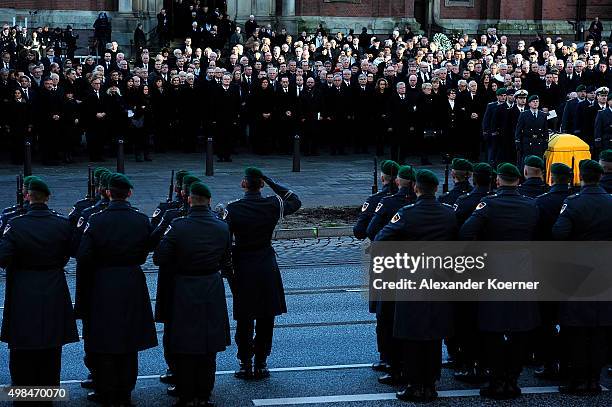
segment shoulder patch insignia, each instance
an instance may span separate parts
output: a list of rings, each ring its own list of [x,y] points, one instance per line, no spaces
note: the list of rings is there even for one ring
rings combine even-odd
[[[77,223],[77,228],[80,228],[84,222],[84,218],[82,217],[80,217]]]
[[[86,233],[90,225],[90,224],[88,221],[84,229],[84,232],[82,233]]]
[[[159,216],[160,212],[161,214],[161,210],[160,208],[156,208],[152,216],[154,218],[158,216]]]
[[[454,203],[456,204],[453,204],[453,209],[456,211],[458,207],[458,204]]]
[[[376,212],[378,212],[383,205],[382,203],[378,203],[376,208],[375,211]]]
[[[164,233],[164,236],[171,230],[172,226],[170,224]]]
[[[4,235],[6,235],[10,229],[11,227],[10,223],[9,225],[8,223],[4,229],[3,234]]]
[[[486,206],[486,202],[481,202],[476,206],[475,210],[479,210],[485,207]]]
[[[399,221],[400,220],[400,216],[399,213],[396,213],[391,220],[391,223],[395,223]]]
[[[567,207],[567,204],[563,204],[560,210],[560,213],[563,213]]]
[[[369,202],[366,201],[362,206],[362,212],[365,212],[367,209],[369,205]]]
[[[70,211],[69,210],[68,216],[72,215],[76,209],[77,208],[73,206]]]

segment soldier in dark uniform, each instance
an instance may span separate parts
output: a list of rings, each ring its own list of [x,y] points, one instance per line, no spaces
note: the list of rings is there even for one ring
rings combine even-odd
[[[445,203],[452,206],[456,201],[459,196],[468,192],[472,189],[469,180],[473,170],[473,166],[468,160],[461,158],[453,158],[451,165],[451,174],[454,184],[453,189],[440,196],[438,199],[440,203]]]
[[[172,297],[174,290],[172,276],[172,271],[166,271],[167,264],[162,264],[158,273],[155,309],[154,314],[156,321],[164,324],[164,333],[162,339],[164,354],[164,358],[168,367],[166,373],[160,376],[160,382],[171,385],[167,388],[167,393],[172,396],[176,395],[174,371],[174,360],[169,348],[169,343],[171,332],[170,318],[171,312]],[[188,200],[190,185],[201,180],[191,174],[187,174],[182,177],[181,183],[182,187],[180,194],[181,207],[177,208],[167,209],[158,225],[153,231],[151,237],[151,241],[152,247],[156,247],[171,224],[173,220],[187,215],[189,211]]]
[[[23,184],[22,193],[24,198],[23,206],[17,205],[12,206],[4,209],[0,217],[0,234],[9,221],[9,220],[15,217],[25,214],[29,209],[29,205],[28,188],[31,181],[36,179],[40,181],[40,178],[36,176],[25,176],[23,180]]]
[[[583,108],[580,123],[581,129],[580,136],[582,140],[589,144],[593,156],[597,156],[598,152],[601,148],[608,148],[610,143],[609,138],[606,140],[602,130],[600,130],[601,140],[596,140],[596,134],[595,129],[596,119],[600,112],[608,110],[607,101],[607,97],[609,93],[609,89],[606,87],[601,87],[595,90],[596,98],[594,103]],[[609,137],[611,132],[608,124],[608,129],[606,129]],[[600,123],[600,128],[603,128]]]
[[[281,276],[271,243],[272,234],[279,220],[296,212],[301,206],[301,202],[297,195],[287,188],[276,183],[266,176],[258,168],[250,167],[245,169],[245,174],[241,184],[245,194],[243,198],[228,204],[223,216],[229,225],[231,234],[235,237],[232,252],[235,273],[233,315],[237,323],[235,338],[238,348],[238,358],[240,362],[240,369],[235,373],[236,377],[245,379],[268,377],[267,358],[271,353],[274,317],[287,312]],[[260,194],[265,182],[276,195],[265,198]],[[252,356],[255,355],[255,367],[253,372]]]
[[[477,316],[478,304],[471,302],[457,302],[455,306],[454,324],[455,330],[455,336],[451,342],[456,345],[456,363],[454,377],[458,380],[471,383],[481,382],[484,378],[481,338],[478,331],[478,320]],[[489,164],[484,162],[473,165],[473,171],[474,188],[469,192],[458,197],[453,206],[457,220],[458,227],[462,226],[471,215],[482,199],[491,194],[491,183],[494,172]]]
[[[99,194],[99,188],[96,188],[96,196],[82,199],[76,202],[70,211],[68,217],[73,227],[76,227],[77,223],[81,216],[82,211],[87,208],[93,205],[100,199]],[[96,167],[93,172],[94,182],[96,186],[99,186],[100,176],[103,172],[110,172],[109,170],[103,167]]]
[[[485,151],[486,159],[489,163],[493,164],[497,158],[498,152],[498,148],[500,148],[500,142],[497,138],[500,128],[494,128],[495,120],[494,120],[498,109],[506,109],[506,88],[499,88],[496,92],[497,102],[488,103],[483,117],[482,126],[483,138],[486,145]]]
[[[60,380],[62,346],[79,340],[68,288],[63,270],[69,259],[72,230],[68,219],[49,210],[47,204],[50,192],[46,184],[40,179],[31,179],[28,188],[30,206],[27,213],[12,219],[5,228],[0,243],[0,266],[6,269],[6,291],[0,340],[7,343],[9,348],[9,366],[12,386],[59,386]]]
[[[586,96],[586,86],[581,84],[576,87],[577,97],[567,102],[563,111],[561,127],[561,133],[575,134],[578,104],[584,101]]]
[[[608,149],[601,152],[599,156],[599,162],[604,170],[604,174],[601,178],[599,184],[601,187],[605,189],[607,193],[612,193],[612,150]]]
[[[233,273],[231,262],[231,243],[228,225],[216,217],[210,209],[211,193],[207,186],[200,182],[191,183],[188,201],[191,208],[187,216],[175,219],[168,228],[153,256],[154,263],[160,267],[160,272],[169,273],[174,282],[173,287],[172,302],[168,307],[169,313],[170,335],[168,346],[174,360],[176,385],[179,400],[178,405],[194,405],[205,406],[214,405],[208,401],[214,385],[216,365],[216,353],[224,350],[230,343],[229,321],[222,275],[230,279]]]
[[[537,303],[523,302],[480,302],[478,308],[479,328],[483,332],[484,350],[491,375],[489,385],[481,390],[481,396],[496,399],[508,399],[520,396],[521,390],[517,383],[522,367],[525,343],[529,333],[539,325],[539,317]],[[497,168],[497,182],[498,188],[495,194],[483,198],[470,217],[460,229],[460,239],[465,240],[526,241],[533,239],[537,227],[538,213],[534,200],[519,194],[517,190],[520,174],[515,165],[504,163]]]
[[[601,370],[605,364],[607,343],[606,333],[612,325],[612,303],[603,301],[593,302],[568,301],[559,304],[559,323],[569,348],[565,350],[569,359],[569,384],[559,388],[561,393],[578,394],[591,394],[601,392],[600,380]],[[558,218],[552,229],[552,235],[555,240],[600,241],[612,241],[612,197],[598,184],[604,171],[600,164],[592,160],[583,160],[580,164],[581,189],[579,193],[570,196],[564,201]]]
[[[401,361],[401,348],[393,336],[393,326],[395,306],[394,301],[383,301],[376,298],[375,305],[377,328],[378,349],[381,355],[381,360],[385,362],[388,373],[378,379],[381,384],[396,384],[402,380]],[[375,237],[389,222],[399,209],[416,201],[416,196],[414,192],[415,172],[411,166],[405,165],[399,168],[396,184],[400,187],[396,194],[384,197],[380,201],[377,206],[373,217],[367,229],[368,236],[373,242]]]
[[[558,322],[558,304],[551,302],[543,302],[539,303],[542,325],[536,330],[535,343],[536,359],[543,364],[535,370],[534,377],[551,380],[558,379],[559,369],[559,336],[556,329]],[[572,169],[564,163],[552,163],[551,172],[553,183],[549,191],[539,196],[535,200],[538,211],[538,224],[536,240],[548,241],[552,240],[552,228],[557,219],[563,203],[570,192],[569,187],[572,177]]]
[[[130,404],[131,392],[135,386],[138,370],[138,352],[156,346],[157,340],[150,299],[144,275],[140,266],[146,261],[150,247],[151,226],[148,217],[131,206],[127,200],[132,194],[132,184],[124,174],[113,174],[109,180],[110,201],[108,208],[91,216],[86,226],[76,258],[91,272],[91,291],[88,333],[87,350],[94,363],[96,393],[104,404]]]
[[[548,144],[548,129],[547,116],[542,111],[538,110],[539,104],[539,99],[538,95],[531,95],[528,99],[530,109],[520,114],[514,136],[517,147],[517,152],[523,157],[530,155],[543,156]]]
[[[178,170],[175,175],[175,183],[174,188],[175,196],[172,201],[160,202],[152,215],[151,220],[152,225],[154,228],[158,226],[165,213],[169,209],[176,209],[180,208],[184,204],[181,198],[182,184],[183,177],[189,173],[185,170]]]
[[[405,357],[405,370],[408,387],[396,394],[399,399],[409,401],[431,401],[437,397],[435,382],[441,377],[442,339],[451,335],[452,311],[450,304],[442,302],[420,302],[398,301],[395,305],[395,313],[393,333],[395,338],[401,341]],[[456,217],[451,206],[438,202],[435,197],[439,181],[433,172],[426,170],[419,170],[416,175],[415,192],[417,196],[416,202],[400,209],[391,220],[375,237],[375,241],[401,241],[405,240],[420,241],[454,240],[457,235]]]
[[[376,207],[382,198],[397,193],[397,186],[394,181],[400,166],[394,161],[390,160],[383,160],[380,167],[381,171],[381,182],[383,186],[381,191],[368,197],[362,206],[361,212],[357,221],[353,229],[354,236],[358,239],[365,239],[367,236],[367,229],[374,215]]]
[[[598,150],[612,148],[612,93],[607,94],[607,106],[605,109],[598,111],[595,121],[595,146]]]
[[[534,198],[548,191],[549,187],[543,180],[544,175],[543,172],[545,168],[545,163],[539,156],[531,155],[524,158],[524,174],[525,180],[518,188],[518,192],[523,195]]]

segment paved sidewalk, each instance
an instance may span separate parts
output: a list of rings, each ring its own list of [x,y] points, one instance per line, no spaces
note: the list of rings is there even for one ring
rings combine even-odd
[[[144,163],[136,163],[129,157],[125,165],[127,174],[135,185],[132,203],[145,213],[151,214],[159,201],[167,199],[171,170],[184,168],[200,176],[211,188],[213,195],[213,203],[225,202],[238,198],[242,195],[240,184],[243,168],[250,165],[260,166],[264,173],[279,182],[288,186],[299,195],[305,207],[332,206],[359,206],[370,193],[373,181],[373,156],[362,155],[303,157],[301,164],[301,173],[292,173],[292,156],[259,156],[243,154],[235,155],[231,163],[215,163],[215,176],[209,177],[204,176],[204,160],[201,154],[188,154],[170,153],[154,155],[154,162]],[[52,189],[51,207],[60,212],[67,213],[75,201],[85,196],[87,181],[87,161],[74,164],[55,167],[44,167],[37,163],[34,164],[33,173],[44,178]],[[20,166],[0,165],[0,206],[4,207],[15,204],[15,176],[23,170]],[[434,170],[443,182],[444,168],[440,159],[427,168]],[[108,160],[103,164],[113,171],[117,163],[113,160]],[[272,194],[271,189],[265,188],[264,194]],[[414,157],[407,162],[418,162],[418,158]]]

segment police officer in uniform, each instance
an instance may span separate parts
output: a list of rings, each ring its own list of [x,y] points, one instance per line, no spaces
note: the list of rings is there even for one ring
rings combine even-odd
[[[480,302],[478,308],[479,328],[483,333],[484,349],[488,366],[491,371],[491,378],[488,386],[481,389],[481,396],[500,400],[516,398],[522,393],[517,381],[522,369],[525,343],[529,333],[540,324],[537,303],[523,302]],[[515,241],[527,241],[533,239],[537,227],[538,213],[534,200],[520,194],[517,190],[520,177],[520,173],[517,167],[508,163],[502,163],[497,170],[497,189],[495,194],[483,198],[472,214],[460,229],[460,239],[465,240]]]
[[[539,95],[533,95],[528,98],[529,109],[520,114],[514,136],[518,154],[523,157],[530,155],[543,156],[548,144],[548,130],[547,115],[538,109],[539,105]]]
[[[135,385],[138,371],[138,352],[157,346],[157,340],[150,299],[144,275],[140,266],[146,261],[150,248],[151,225],[148,217],[131,206],[127,199],[131,196],[133,186],[124,174],[113,174],[109,180],[110,202],[107,209],[92,215],[86,225],[76,258],[90,271],[91,293],[86,348],[94,363],[96,393],[104,404],[130,405],[131,393]]]
[[[362,206],[361,212],[353,229],[354,236],[358,239],[365,239],[367,236],[367,228],[374,215],[376,207],[383,197],[395,194],[397,191],[397,187],[394,181],[400,166],[394,161],[390,160],[383,160],[381,163],[381,173],[380,178],[383,186],[381,191],[368,197]]]
[[[177,396],[176,389],[173,385],[175,383],[173,371],[173,367],[174,363],[172,354],[169,348],[169,342],[171,327],[169,323],[172,301],[172,297],[174,290],[173,286],[172,273],[165,270],[167,264],[161,264],[157,279],[157,283],[156,300],[154,314],[156,322],[164,323],[164,333],[162,339],[164,354],[164,358],[168,367],[166,373],[160,376],[160,382],[170,385],[167,390],[168,395]],[[156,247],[171,224],[173,220],[188,214],[189,210],[188,198],[191,185],[201,180],[190,174],[185,174],[181,180],[181,185],[180,198],[181,206],[177,208],[167,208],[157,226],[153,231],[151,237],[151,241],[152,247]]]
[[[524,174],[525,180],[518,188],[518,192],[523,195],[534,198],[548,191],[550,189],[543,179],[544,175],[543,172],[545,168],[545,163],[539,156],[531,155],[524,158]]]
[[[605,189],[607,193],[612,193],[612,150],[608,149],[601,152],[599,156],[599,162],[604,170],[604,174],[601,178],[599,184],[601,187]]]
[[[592,302],[568,301],[559,304],[559,320],[564,337],[567,338],[569,363],[569,384],[559,387],[560,393],[575,394],[593,394],[601,392],[600,380],[601,370],[606,362],[607,332],[612,325],[612,303],[603,301]],[[612,197],[598,184],[604,172],[600,164],[592,160],[583,160],[580,164],[581,189],[579,193],[569,196],[564,202],[557,220],[552,229],[552,235],[555,240],[578,241],[612,241]]]
[[[31,179],[28,188],[30,206],[27,213],[12,219],[5,228],[0,243],[0,266],[6,269],[6,291],[0,340],[7,343],[9,348],[9,367],[12,386],[59,386],[60,380],[62,345],[79,341],[69,292],[63,269],[69,260],[72,230],[68,219],[50,210],[47,205],[50,193],[46,184],[41,179]]]
[[[82,199],[76,202],[70,211],[68,217],[73,227],[76,227],[78,221],[81,216],[81,212],[85,209],[95,204],[100,198],[99,193],[100,193],[99,188],[96,188],[96,197],[86,198]],[[102,173],[111,171],[103,167],[98,167],[93,170],[94,181],[95,185],[99,186],[99,180]]]
[[[155,210],[152,215],[151,220],[152,225],[154,228],[158,226],[165,213],[169,209],[178,209],[183,205],[183,201],[181,197],[183,177],[188,174],[188,171],[182,169],[177,171],[175,175],[175,183],[174,188],[175,196],[172,201],[160,202]]]
[[[231,278],[233,272],[231,262],[231,243],[228,225],[216,217],[210,209],[211,193],[208,187],[200,182],[193,182],[190,187],[188,199],[190,210],[187,216],[177,218],[172,222],[154,253],[153,259],[155,264],[165,266],[160,268],[160,272],[170,273],[173,281],[173,289],[172,302],[169,306],[169,314],[168,323],[171,327],[168,346],[175,364],[174,371],[179,402],[178,406],[195,405],[202,406],[215,405],[209,401],[214,384],[216,365],[216,353],[224,350],[230,343],[229,321],[222,275]]]
[[[437,397],[435,382],[441,377],[442,339],[451,335],[452,311],[449,303],[436,302],[398,301],[395,305],[395,312],[393,332],[395,338],[401,341],[405,357],[404,365],[408,386],[397,394],[397,398],[407,401],[420,402],[431,401]],[[417,196],[416,202],[400,209],[391,220],[375,237],[375,241],[425,241],[454,240],[457,235],[456,218],[452,206],[437,201],[435,197],[439,182],[435,174],[428,170],[419,170],[416,174],[415,192]]]
[[[275,253],[271,243],[272,234],[279,220],[296,212],[301,206],[301,202],[297,195],[287,188],[276,183],[262,173],[260,169],[253,167],[247,167],[241,185],[245,193],[243,198],[229,203],[223,214],[234,240],[232,252],[235,274],[233,285],[234,298],[233,315],[237,323],[235,338],[238,348],[238,358],[240,362],[240,369],[234,374],[238,378],[246,379],[268,377],[267,358],[271,352],[274,320],[275,316],[287,312],[280,270],[276,262]],[[275,196],[263,197],[261,193],[265,183],[271,188]],[[254,371],[252,360],[255,355],[255,364]]]
[[[468,160],[461,158],[453,158],[451,165],[451,174],[454,184],[452,189],[439,197],[437,201],[450,205],[454,205],[458,197],[472,190],[469,180],[473,170],[473,165]]]

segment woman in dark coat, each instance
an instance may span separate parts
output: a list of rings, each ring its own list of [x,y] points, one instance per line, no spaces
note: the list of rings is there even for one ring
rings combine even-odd
[[[374,110],[372,114],[374,122],[372,128],[377,129],[375,134],[376,146],[376,155],[380,156],[384,155],[385,140],[387,125],[387,108],[389,97],[391,93],[389,89],[387,79],[381,78],[377,80],[373,93],[372,100],[372,106]]]
[[[167,92],[163,85],[163,79],[160,77],[155,80],[153,88],[151,91],[151,97],[153,112],[155,149],[158,152],[165,152],[167,147],[167,139],[169,131],[168,120],[169,122],[168,113],[168,99]]]
[[[14,89],[13,98],[7,105],[7,111],[6,120],[3,124],[10,140],[11,163],[17,165],[23,163],[23,153],[24,137],[30,137],[33,124],[31,106],[26,102],[20,89]]]
[[[272,148],[273,132],[272,124],[273,117],[272,117],[274,106],[274,94],[271,88],[269,88],[269,79],[263,78],[260,82],[260,86],[254,91],[252,96],[253,100],[250,104],[254,109],[255,113],[255,136],[253,142],[253,149],[258,154],[268,154]]]

